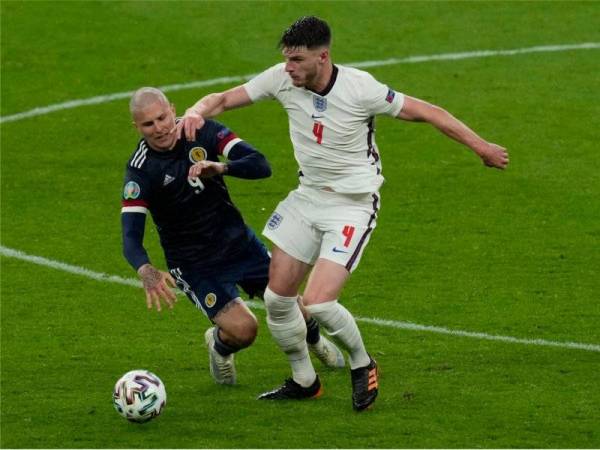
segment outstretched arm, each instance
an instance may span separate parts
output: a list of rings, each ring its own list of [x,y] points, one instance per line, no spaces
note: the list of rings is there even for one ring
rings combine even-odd
[[[479,136],[462,122],[445,110],[439,107],[413,97],[405,96],[403,107],[397,117],[403,120],[429,123],[451,138],[465,145],[473,150],[481,159],[486,166],[501,169],[505,169],[509,162],[508,154],[505,148],[495,144],[486,141]]]
[[[145,221],[145,214],[141,213],[136,213],[126,212],[121,215],[122,219],[123,251],[125,257],[141,278],[146,295],[146,299],[148,310],[155,306],[159,312],[161,309],[161,298],[165,301],[171,309],[176,299],[175,294],[171,291],[170,287],[176,287],[175,282],[170,274],[166,272],[160,271],[153,267],[143,246],[143,241]]]
[[[236,108],[246,106],[252,103],[250,98],[244,87],[241,85],[223,92],[210,94],[202,98],[190,108],[186,110],[185,114],[176,126],[176,130],[178,138],[182,138],[182,132],[189,141],[194,141],[196,134],[196,130],[200,129],[204,124],[204,119],[214,117],[225,111]]]

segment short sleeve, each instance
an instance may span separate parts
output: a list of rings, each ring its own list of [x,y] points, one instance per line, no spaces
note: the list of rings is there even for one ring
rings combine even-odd
[[[121,200],[122,206],[121,213],[134,212],[148,214],[150,190],[149,185],[144,176],[128,166],[125,175]]]
[[[360,90],[363,104],[369,115],[374,116],[380,114],[384,114],[396,117],[401,110],[404,102],[404,94],[395,91],[391,88],[379,82],[372,76],[365,72],[366,76],[362,79],[362,89]]]
[[[250,99],[254,102],[264,99],[275,97],[280,86],[281,82],[281,73],[283,64],[278,64],[273,66],[254,77],[243,85]]]

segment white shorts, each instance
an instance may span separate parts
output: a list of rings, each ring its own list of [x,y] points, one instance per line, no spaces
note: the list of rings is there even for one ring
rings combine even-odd
[[[300,186],[290,194],[279,204],[263,229],[263,235],[288,254],[296,259],[313,266],[318,258],[324,258],[345,266],[350,273],[357,267],[372,232],[376,225],[377,214],[380,204],[379,193],[359,194],[343,194]]]

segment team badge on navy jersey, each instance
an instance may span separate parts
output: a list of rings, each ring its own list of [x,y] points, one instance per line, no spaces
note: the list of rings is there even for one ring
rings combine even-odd
[[[207,158],[207,151],[202,147],[193,147],[189,152],[189,158],[192,163],[194,163],[208,159]]]
[[[313,104],[317,112],[324,112],[327,108],[327,98],[316,95],[313,95]]]
[[[141,190],[139,184],[134,181],[130,181],[125,185],[123,193],[123,197],[125,200],[130,199],[136,199],[139,197]]]
[[[217,296],[213,293],[208,293],[205,297],[205,303],[207,307],[211,308],[216,304],[217,300]]]

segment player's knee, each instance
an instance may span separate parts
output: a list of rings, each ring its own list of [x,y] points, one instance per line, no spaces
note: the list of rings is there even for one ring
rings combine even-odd
[[[258,329],[258,324],[256,318],[250,315],[236,322],[237,323],[229,327],[229,334],[239,348],[244,348],[250,346],[254,341],[257,335]]]
[[[287,279],[274,271],[270,271],[269,287],[282,295],[288,296],[292,296],[296,294],[298,290],[298,286],[294,283],[290,283]]]
[[[258,329],[258,325],[257,320],[252,316],[245,324],[241,330],[239,338],[241,343],[244,347],[250,346],[254,341],[257,335]]]
[[[309,306],[313,305],[319,302],[319,299],[317,295],[314,295],[309,292],[305,292],[302,296],[302,302],[305,308]]]
[[[293,296],[297,295],[298,289],[304,278],[309,266],[306,264],[294,259],[280,250],[274,248],[273,254],[269,268],[269,288],[283,296]]]
[[[311,285],[303,294],[302,299],[303,304],[306,306],[332,302],[337,300],[339,293],[339,289],[334,286],[330,286],[326,284],[322,284],[318,286]]]

